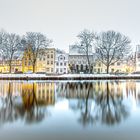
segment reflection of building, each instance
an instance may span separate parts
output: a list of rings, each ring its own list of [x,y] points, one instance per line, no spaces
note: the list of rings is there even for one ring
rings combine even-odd
[[[55,96],[54,87],[54,83],[48,83],[40,82],[42,83],[38,82],[40,83],[23,83],[22,86],[22,96],[24,104],[27,107],[29,107],[35,104],[38,105],[53,105],[55,102]]]
[[[140,103],[140,82],[139,81],[135,81],[131,80],[133,81],[127,81],[126,84],[126,94],[127,98],[130,97],[132,97],[130,98],[136,100],[137,103]]]
[[[89,98],[93,98],[94,94],[93,89],[93,84],[91,83],[57,83],[56,86],[57,95],[60,97],[65,97],[69,99],[72,98],[76,98],[74,99],[79,98],[86,98],[88,93],[90,93],[89,96]]]
[[[54,83],[50,83],[38,82],[36,85],[36,97],[38,102],[40,103],[44,103],[46,105],[53,105],[55,102],[55,89],[54,85],[55,87]]]
[[[15,96],[20,96],[22,91],[22,88],[21,83],[17,82],[12,82],[2,81],[0,84],[0,96],[3,97],[7,97],[9,95],[14,97]]]
[[[68,54],[62,51],[56,50],[55,64],[55,73],[61,74],[68,73]]]

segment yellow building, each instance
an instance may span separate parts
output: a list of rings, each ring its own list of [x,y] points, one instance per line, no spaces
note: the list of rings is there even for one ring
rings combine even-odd
[[[54,73],[55,69],[55,48],[48,48],[46,51],[46,57],[47,55],[46,60],[46,72],[49,73]]]
[[[19,72],[17,71],[22,71],[22,60],[18,59],[16,60],[12,60],[12,65],[11,63],[12,67],[12,73]],[[4,61],[0,61],[0,73],[9,73],[10,70],[9,63],[10,62],[6,61],[2,60]]]
[[[35,70],[35,72],[41,72],[54,73],[54,68],[55,64],[54,66],[55,56],[55,49],[53,48],[46,48],[48,49],[44,50],[44,54],[41,55],[41,53],[38,57],[36,61]],[[25,72],[33,71],[33,57],[32,48],[29,46],[25,49],[22,61],[22,71]]]
[[[26,47],[26,49],[24,51],[23,57],[22,60],[22,70],[23,74],[25,72],[33,71],[33,67],[32,63],[33,59],[33,55],[31,46],[30,46]]]
[[[126,62],[127,61],[119,62],[119,61],[111,65],[110,65],[109,69],[109,73],[113,73],[118,72],[119,73],[120,72],[124,72],[129,73],[133,72],[135,68],[133,62],[129,60]],[[94,73],[106,73],[107,69],[107,67],[102,63],[98,61],[96,61],[94,65]]]

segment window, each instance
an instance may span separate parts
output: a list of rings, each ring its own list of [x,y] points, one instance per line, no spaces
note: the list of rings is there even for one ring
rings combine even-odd
[[[53,72],[53,68],[51,68],[51,72]]]
[[[48,53],[47,58],[49,58],[49,54]]]
[[[66,66],[66,62],[65,61],[64,66]]]
[[[59,66],[59,63],[57,61],[56,65]]]
[[[47,64],[49,64],[49,61],[47,61]]]
[[[64,63],[60,63],[60,66],[64,65],[62,64]]]
[[[114,72],[114,69],[112,67],[111,72]]]
[[[60,60],[63,60],[62,56],[61,58],[60,56]]]
[[[53,64],[53,61],[51,61],[51,64]]]
[[[43,58],[43,61],[45,61],[45,58]]]
[[[53,54],[51,54],[51,58],[53,58]]]
[[[117,62],[118,67],[120,64],[120,62]]]
[[[60,72],[59,71],[58,67],[56,70],[56,73]]]
[[[62,72],[62,68],[61,67],[60,72]]]
[[[41,58],[38,59],[41,61]]]

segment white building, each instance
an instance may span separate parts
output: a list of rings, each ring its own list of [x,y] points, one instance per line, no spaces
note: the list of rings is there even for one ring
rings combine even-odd
[[[89,71],[88,64],[87,56],[83,50],[84,49],[78,48],[80,47],[76,45],[72,45],[70,46],[69,47],[69,65],[72,73],[77,73],[82,72],[87,73]],[[89,59],[91,66],[92,66],[94,61],[93,57],[92,48],[93,47],[89,48],[89,53],[88,51]]]
[[[135,71],[140,71],[140,45],[137,45],[136,48],[136,57],[135,55],[136,59],[135,57],[136,61],[135,59],[136,63],[135,61],[136,65],[135,68],[136,66]]]
[[[58,74],[63,74],[68,73],[68,54],[63,51],[57,50],[56,50],[55,65],[55,73]]]

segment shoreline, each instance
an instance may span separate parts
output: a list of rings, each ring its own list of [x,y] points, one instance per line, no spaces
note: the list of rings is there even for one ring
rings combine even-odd
[[[71,74],[57,75],[53,75],[37,74],[0,74],[0,80],[120,80],[118,79],[123,80],[140,79],[140,75],[117,75],[101,74]]]

